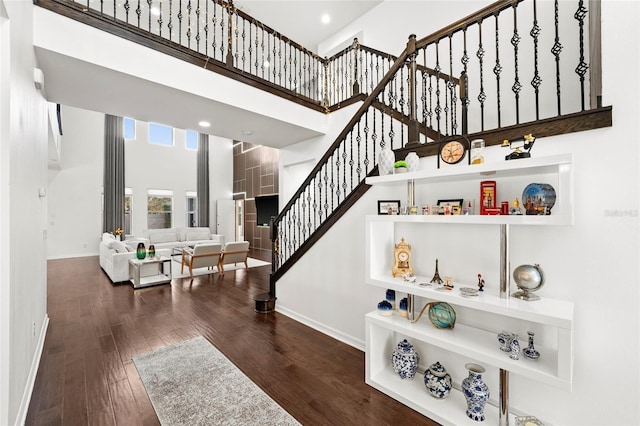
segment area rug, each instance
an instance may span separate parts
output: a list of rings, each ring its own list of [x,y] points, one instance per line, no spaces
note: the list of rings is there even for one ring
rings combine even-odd
[[[209,342],[204,337],[200,336],[170,347],[166,347],[132,358],[161,424],[165,426],[178,425],[300,425],[295,419],[265,393]]]
[[[187,267],[184,268],[184,273],[180,273],[181,267],[181,260],[180,256],[175,256],[172,261],[172,278],[179,278],[190,277],[189,272]],[[217,275],[217,267],[211,270],[206,268],[196,268],[192,271],[194,276],[204,275],[213,273]],[[248,258],[247,263],[249,268],[270,265],[270,263],[253,258]],[[224,269],[225,273],[234,270],[245,269],[244,263],[240,263],[236,264],[230,264],[224,265]]]

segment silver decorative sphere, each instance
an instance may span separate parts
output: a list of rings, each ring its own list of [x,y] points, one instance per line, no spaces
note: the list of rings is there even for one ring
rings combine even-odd
[[[531,293],[540,289],[545,284],[545,277],[544,272],[538,263],[533,265],[521,265],[516,268],[512,274],[517,286],[521,291],[515,293],[513,296],[520,299],[529,301],[538,300],[540,297]]]

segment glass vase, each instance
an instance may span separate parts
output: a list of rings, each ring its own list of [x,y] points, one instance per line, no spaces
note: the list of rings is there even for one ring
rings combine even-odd
[[[137,259],[143,260],[146,256],[146,251],[144,243],[140,242],[137,247],[136,254]]]

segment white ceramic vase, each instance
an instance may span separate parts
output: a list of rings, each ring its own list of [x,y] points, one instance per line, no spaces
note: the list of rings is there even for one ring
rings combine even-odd
[[[408,166],[408,170],[409,172],[413,172],[419,170],[420,162],[418,155],[414,152],[411,152],[406,156],[405,161],[407,162]]]
[[[395,160],[395,155],[391,149],[385,147],[380,153],[378,159],[378,168],[380,176],[392,174],[393,172]]]

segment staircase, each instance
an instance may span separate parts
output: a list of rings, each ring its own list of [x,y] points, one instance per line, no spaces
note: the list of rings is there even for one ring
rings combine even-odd
[[[405,49],[396,57],[359,44],[357,40],[349,47],[330,58],[322,58],[227,3],[217,0],[156,2],[147,0],[147,14],[143,13],[140,2],[99,3],[100,8],[68,0],[33,0],[40,6],[267,91],[313,109],[328,113],[355,102],[363,103],[272,224],[273,257],[270,293],[258,296],[263,310],[272,309],[276,293],[276,283],[349,209],[369,188],[363,183],[366,176],[377,174],[377,160],[381,149],[390,148],[400,160],[409,152],[416,152],[420,157],[436,155],[442,143],[463,136],[468,140],[482,138],[489,147],[530,134],[538,138],[611,126],[611,107],[601,107],[599,64],[599,10],[587,10],[583,0],[544,2],[533,0],[501,0],[422,39],[410,36]],[[152,19],[151,10],[156,3],[159,7],[158,15]]]

